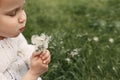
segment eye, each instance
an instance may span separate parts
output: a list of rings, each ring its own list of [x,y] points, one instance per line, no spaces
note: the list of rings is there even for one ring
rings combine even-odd
[[[8,16],[14,17],[20,9],[21,8],[17,8],[7,13]]]
[[[16,16],[16,15],[19,11],[24,10],[24,9],[23,5],[22,7],[19,7],[7,13],[8,16],[12,17]]]
[[[10,16],[15,16],[17,12],[15,9],[14,11],[13,11],[7,14]]]

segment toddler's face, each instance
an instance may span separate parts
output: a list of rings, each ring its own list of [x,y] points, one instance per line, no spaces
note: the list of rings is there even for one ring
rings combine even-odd
[[[23,32],[25,27],[26,19],[26,15],[23,8],[25,1],[26,0],[0,0],[0,38],[9,37],[15,37],[19,35],[21,31],[22,32]]]

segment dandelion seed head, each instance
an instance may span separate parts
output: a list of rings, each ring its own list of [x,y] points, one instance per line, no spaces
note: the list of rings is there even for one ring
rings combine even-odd
[[[58,65],[54,64],[52,67],[54,68],[58,68]]]
[[[114,42],[114,39],[113,38],[109,38],[109,42],[112,43]]]
[[[71,63],[71,59],[69,58],[64,59],[69,63]]]
[[[95,36],[94,38],[93,36],[93,40],[96,42],[100,41],[99,40],[99,38]]]
[[[63,44],[63,41],[60,41],[60,44]]]
[[[115,21],[114,23],[116,27],[116,28],[120,28],[120,21]]]
[[[79,49],[75,49],[71,52],[71,56],[74,57],[79,54]]]
[[[106,26],[106,24],[107,24],[105,20],[100,20],[99,22],[102,27]]]
[[[102,68],[98,65],[97,68],[100,69]]]
[[[77,37],[82,37],[82,35],[81,34],[77,34],[76,38]]]
[[[110,48],[110,46],[108,45],[105,46],[108,48]]]
[[[91,40],[91,38],[88,38],[89,43]]]
[[[116,71],[115,67],[112,67],[113,70]]]
[[[42,33],[39,37],[39,35],[34,35],[31,37],[31,41],[34,46],[35,44],[35,51],[39,52],[39,53],[44,50],[48,48],[48,44],[51,38],[51,37],[48,36]]]
[[[89,17],[90,17],[90,14],[89,13],[84,16]]]

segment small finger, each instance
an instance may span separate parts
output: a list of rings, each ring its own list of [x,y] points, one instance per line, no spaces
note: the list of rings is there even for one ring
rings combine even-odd
[[[40,53],[40,57],[42,57],[48,52],[45,50]]]
[[[41,58],[43,60],[47,59],[50,55],[49,51],[45,51],[47,52],[45,53],[44,54]]]
[[[50,62],[50,56],[47,57],[47,58],[43,60],[44,65],[45,64],[49,64]]]

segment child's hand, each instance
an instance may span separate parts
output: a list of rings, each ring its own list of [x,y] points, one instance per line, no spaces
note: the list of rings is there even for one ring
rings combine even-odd
[[[44,53],[45,57],[45,58],[43,61],[40,56],[41,55],[43,56],[43,52],[42,54],[39,54],[33,53],[32,58],[31,56],[30,67],[30,71],[29,69],[30,74],[34,75],[35,76],[39,76],[46,72],[48,70],[48,66],[49,60],[50,62],[50,55],[48,51],[46,52],[48,53]],[[47,64],[45,64],[42,63],[45,61],[45,63],[47,63]]]
[[[51,59],[50,52],[47,50],[44,51],[40,53],[40,58],[41,58],[43,63],[45,64],[49,64]]]

